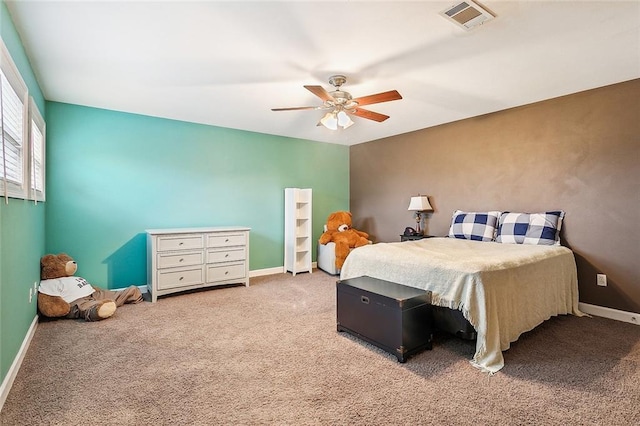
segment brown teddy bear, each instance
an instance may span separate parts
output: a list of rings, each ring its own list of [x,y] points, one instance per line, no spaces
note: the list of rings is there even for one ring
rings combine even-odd
[[[335,242],[335,263],[336,269],[340,270],[347,256],[352,248],[363,246],[372,243],[368,240],[369,234],[351,228],[352,224],[352,216],[350,212],[344,211],[339,211],[330,214],[327,220],[326,227],[326,231],[320,236],[319,243],[325,245],[331,241]]]
[[[58,255],[48,254],[41,258],[41,280],[38,292],[38,309],[43,316],[54,318],[63,317],[76,319],[81,317],[87,321],[96,321],[108,318],[113,315],[117,307],[127,303],[138,303],[143,300],[141,292],[135,285],[120,291],[110,291],[92,287],[87,281],[80,277],[73,276],[77,270],[77,264],[71,257],[64,253]]]

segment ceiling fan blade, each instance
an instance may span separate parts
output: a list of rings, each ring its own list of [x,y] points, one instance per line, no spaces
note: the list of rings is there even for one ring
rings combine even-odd
[[[385,121],[386,119],[390,118],[389,116],[361,108],[357,108],[349,111],[349,113],[357,116],[363,118],[379,122]]]
[[[360,106],[396,100],[402,99],[402,96],[395,90],[385,92],[353,99],[353,101],[357,102]]]
[[[312,106],[306,106],[302,107],[298,107],[280,108],[273,108],[270,110],[275,111],[282,111],[301,110],[312,110],[321,109],[324,107]]]
[[[304,87],[324,101],[333,100],[335,99],[321,86],[315,86],[305,85]]]

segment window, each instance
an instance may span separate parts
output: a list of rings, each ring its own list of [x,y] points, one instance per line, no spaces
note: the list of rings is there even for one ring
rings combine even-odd
[[[43,202],[45,198],[44,194],[45,178],[44,172],[45,168],[45,122],[31,97],[29,105],[29,114],[30,118],[29,133],[29,144],[31,149],[30,174],[30,198]]]
[[[29,100],[27,87],[20,75],[5,46],[3,41],[1,45],[0,77],[1,81],[0,89],[0,193],[7,199],[11,197],[44,201],[45,171],[45,123],[33,100]]]

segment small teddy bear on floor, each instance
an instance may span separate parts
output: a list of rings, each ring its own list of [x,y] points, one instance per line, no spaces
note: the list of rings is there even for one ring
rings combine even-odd
[[[139,289],[133,285],[121,291],[104,290],[92,287],[84,278],[73,276],[77,270],[77,264],[71,257],[64,253],[58,255],[48,254],[41,258],[41,280],[38,292],[38,309],[43,316],[54,318],[64,317],[74,319],[82,318],[88,321],[96,321],[108,318],[114,314],[117,307],[127,303],[138,303],[144,300]]]

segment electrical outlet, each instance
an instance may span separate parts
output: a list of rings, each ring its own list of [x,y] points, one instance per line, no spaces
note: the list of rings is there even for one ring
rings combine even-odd
[[[35,298],[37,296],[38,292],[38,283],[36,280],[33,284],[32,290],[31,288],[30,290],[30,303],[32,302],[33,298]]]
[[[604,274],[597,274],[597,285],[600,286],[607,286],[607,276]]]

